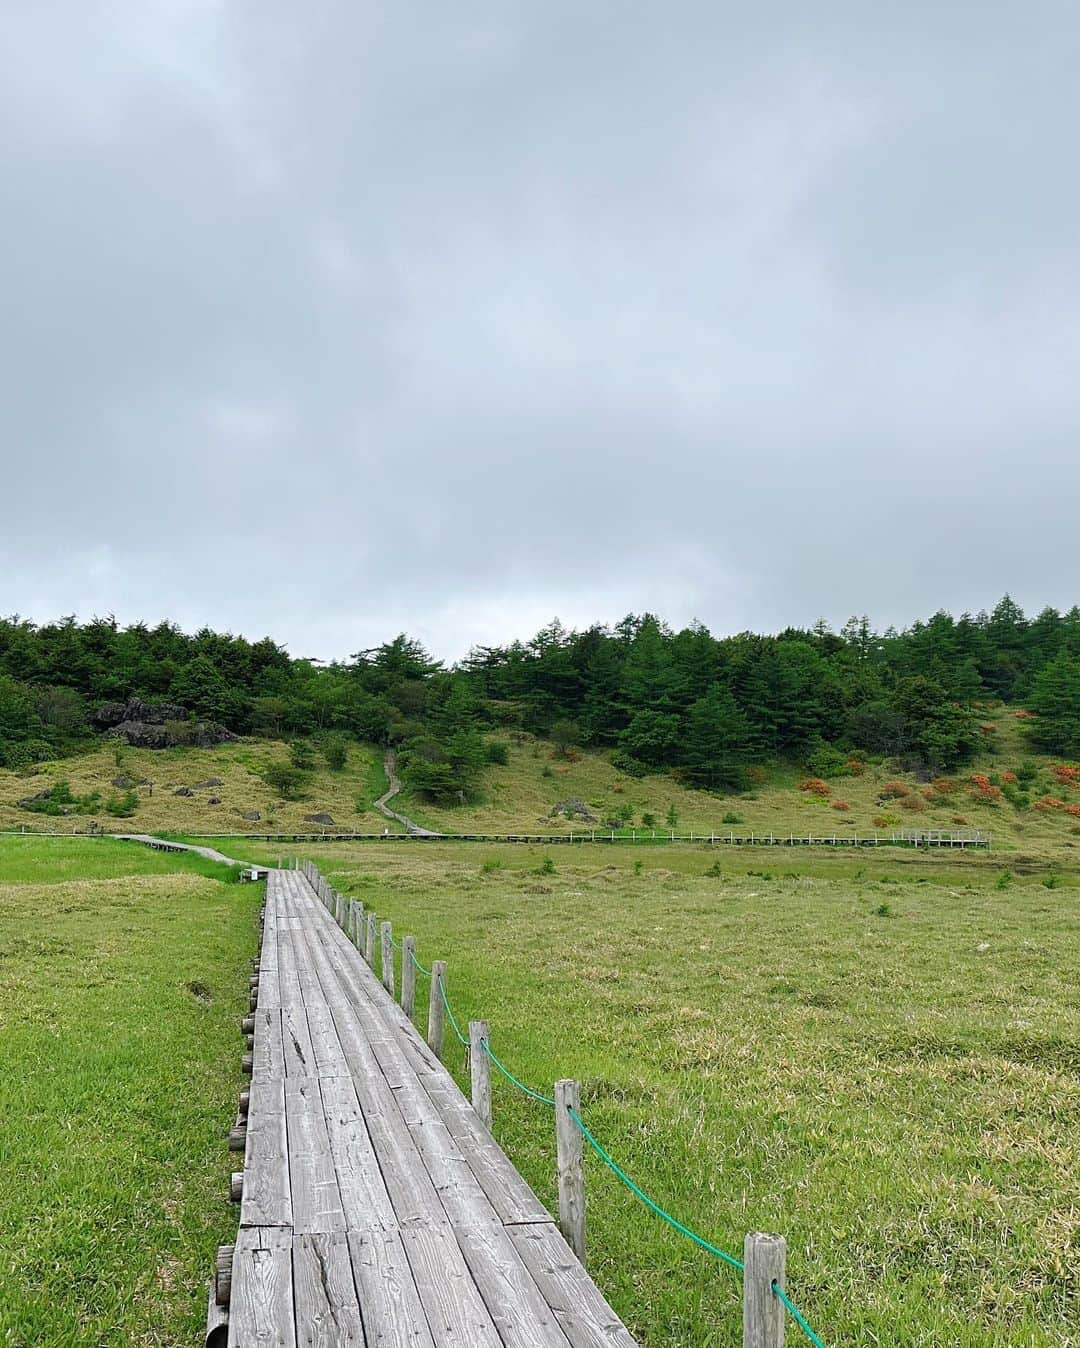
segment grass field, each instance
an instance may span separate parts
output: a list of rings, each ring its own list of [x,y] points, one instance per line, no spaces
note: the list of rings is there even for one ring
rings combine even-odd
[[[0,1343],[7,1348],[74,1348],[79,1345],[194,1345],[205,1325],[205,1290],[216,1246],[235,1232],[236,1213],[229,1203],[227,1135],[241,1081],[239,1019],[245,1009],[248,962],[256,947],[255,911],[261,886],[231,884],[226,869],[107,840],[0,838]]]
[[[420,959],[447,958],[451,1001],[460,1020],[488,1018],[494,1051],[527,1082],[545,1090],[561,1075],[582,1079],[585,1121],[637,1181],[681,1220],[736,1254],[748,1229],[777,1229],[788,1237],[790,1290],[828,1345],[902,1345],[906,1348],[1068,1348],[1080,1344],[1080,992],[1080,915],[1075,887],[1047,888],[1046,876],[1000,880],[1001,871],[951,858],[749,857],[694,849],[574,852],[436,844],[359,848],[343,844],[314,854],[334,883],[418,938]],[[592,1158],[588,1165],[590,1269],[648,1348],[733,1348],[740,1343],[738,1279],[663,1226]],[[553,1132],[549,1113],[495,1078],[495,1133],[547,1203],[553,1206]],[[447,1054],[463,1082],[460,1048]]]

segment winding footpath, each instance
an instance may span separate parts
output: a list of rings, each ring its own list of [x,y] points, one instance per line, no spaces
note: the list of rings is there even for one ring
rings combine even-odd
[[[408,834],[420,837],[439,837],[443,835],[422,827],[406,816],[389,808],[388,802],[401,791],[401,783],[396,774],[396,763],[394,751],[387,748],[384,764],[389,783],[389,789],[374,803],[374,807],[385,817],[395,820],[404,826]]]

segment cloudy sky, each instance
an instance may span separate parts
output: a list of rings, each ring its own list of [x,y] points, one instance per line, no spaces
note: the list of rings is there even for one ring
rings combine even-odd
[[[0,610],[44,620],[69,612],[209,625],[280,639],[297,655],[341,656],[406,629],[451,659],[474,643],[530,634],[555,613],[574,626],[649,609],[680,625],[696,616],[719,633],[869,613],[881,624],[991,604],[1006,588],[1028,608],[1079,602],[1080,246],[1076,144],[1080,18],[1074,4],[796,2],[509,0],[454,4],[395,0],[37,0],[0,9],[0,492]]]

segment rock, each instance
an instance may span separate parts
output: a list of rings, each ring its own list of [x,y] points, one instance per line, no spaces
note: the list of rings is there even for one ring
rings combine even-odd
[[[51,787],[38,792],[33,795],[20,799],[16,803],[18,808],[27,809],[31,808],[36,803],[50,797]]]
[[[239,737],[217,722],[206,722],[184,723],[182,736],[174,735],[164,723],[131,719],[122,721],[111,727],[110,734],[115,738],[122,738],[132,747],[155,749],[167,748],[182,744],[202,748],[213,748],[223,743],[236,741]],[[212,778],[202,785],[216,784]],[[184,718],[168,718],[179,720]]]
[[[205,788],[213,788],[220,787],[224,785],[223,779],[216,777],[210,777],[202,781],[192,784],[192,789],[197,790]]]
[[[190,787],[182,786],[175,789],[173,793],[175,796],[186,797],[191,797],[195,794]]]
[[[124,790],[128,790],[132,789],[138,784],[136,780],[124,774],[120,774],[112,779],[112,785],[116,788]]]
[[[254,822],[259,822],[261,819],[261,815],[259,811],[251,810],[241,812],[241,818],[247,821]]]
[[[220,797],[213,796],[208,798],[207,804],[213,806],[222,804]]]
[[[585,802],[578,800],[567,800],[554,805],[550,813],[551,817],[563,816],[569,819],[576,818],[588,823],[595,823],[596,821]]]
[[[314,823],[322,825],[334,825],[336,820],[327,812],[323,811],[305,815],[304,822]]]
[[[139,698],[131,698],[126,703],[116,702],[105,704],[96,711],[94,717],[95,724],[101,729],[119,728],[126,723],[138,723],[148,725],[162,725],[167,721],[187,721],[189,714],[188,709],[181,705],[167,702],[151,703]]]

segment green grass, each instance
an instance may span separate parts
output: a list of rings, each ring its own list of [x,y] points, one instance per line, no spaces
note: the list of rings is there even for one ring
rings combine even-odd
[[[1038,876],[1017,876],[999,890],[999,868],[953,860],[722,856],[701,849],[609,850],[425,846],[333,847],[315,853],[333,882],[418,938],[420,960],[448,959],[450,999],[461,1021],[488,1018],[493,1049],[525,1082],[546,1092],[563,1075],[582,1079],[584,1118],[614,1157],[655,1199],[707,1238],[738,1255],[747,1230],[778,1230],[789,1239],[789,1289],[827,1344],[1055,1348],[1080,1343],[1080,1254],[1077,1205],[1080,1128],[1080,917],[1074,889],[1048,889]],[[588,1163],[590,1270],[648,1348],[735,1348],[740,1342],[739,1279],[660,1223],[593,1158]],[[495,1131],[548,1206],[555,1204],[551,1115],[495,1078]],[[446,1055],[463,1083],[461,1049],[452,1044]]]
[[[241,1081],[239,1019],[244,1010],[249,958],[258,946],[254,916],[262,887],[230,885],[226,868],[105,840],[0,838],[0,1343],[7,1345],[190,1345],[202,1340],[208,1279],[216,1246],[235,1234],[236,1214],[228,1201],[227,1133]]]

